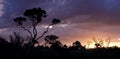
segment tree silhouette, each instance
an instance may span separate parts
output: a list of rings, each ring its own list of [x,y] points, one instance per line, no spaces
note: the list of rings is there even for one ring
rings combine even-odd
[[[19,46],[23,46],[24,44],[24,40],[18,33],[14,32],[14,36],[11,35],[10,38],[10,42],[12,45]]]
[[[48,35],[44,38],[45,42],[45,46],[47,46],[47,44],[49,44],[51,48],[57,49],[58,50],[62,47],[63,47],[62,43],[56,39],[60,38],[59,37],[54,35]]]
[[[26,10],[23,15],[23,17],[21,17],[21,16],[14,19],[14,23],[15,21],[19,26],[30,34],[29,39],[31,39],[32,44],[35,45],[33,44],[37,43],[38,39],[41,39],[48,31],[50,27],[51,26],[52,26],[61,22],[59,19],[54,18],[47,28],[46,29],[42,34],[42,35],[39,36],[38,33],[36,26],[40,24],[38,23],[41,23],[42,20],[47,17],[46,11],[41,9],[42,8],[34,8],[32,9]],[[30,21],[29,24],[31,24],[32,32],[29,28],[28,30],[27,27],[23,25],[25,21],[26,22],[27,22]]]
[[[79,41],[75,41],[74,43],[73,41],[73,48],[78,49],[84,48],[83,47]]]
[[[46,35],[44,39],[45,41],[45,47],[46,45],[47,44],[51,44],[56,42],[56,38],[57,39],[60,37],[53,35],[47,35],[47,37]]]
[[[102,39],[96,39],[94,36],[93,39],[91,40],[93,40],[95,44],[94,44],[96,48],[100,48],[104,47],[104,43]]]
[[[57,50],[61,49],[63,46],[61,42],[60,41],[56,41],[52,43],[50,47]]]
[[[108,38],[104,40],[102,39],[96,39],[94,36],[93,39],[92,39],[95,44],[94,44],[96,48],[109,47],[109,46],[111,39],[112,38]]]
[[[109,38],[105,40],[105,42],[107,46],[105,47],[109,47],[110,41],[111,43],[111,38]]]
[[[67,49],[69,47],[66,45],[67,44],[63,45],[63,48]]]

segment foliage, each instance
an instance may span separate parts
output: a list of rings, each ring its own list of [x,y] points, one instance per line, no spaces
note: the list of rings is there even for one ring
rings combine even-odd
[[[0,58],[3,59],[38,59],[36,58],[41,59],[52,59],[50,58],[55,59],[82,59],[80,58],[85,59],[100,59],[98,58],[103,59],[119,59],[120,57],[119,58],[120,52],[120,48],[116,47],[117,46],[113,47],[99,48],[90,49],[80,48],[83,47],[79,41],[77,41],[73,42],[73,46],[67,46],[67,48],[65,44],[64,46],[60,41],[56,41],[50,45],[52,46],[50,47],[39,46],[35,47],[31,46],[33,47],[27,46],[28,47],[21,46],[17,43],[15,42],[19,42],[21,44],[20,42],[22,42],[18,40],[19,36],[18,38],[15,37],[16,36],[19,34],[15,33],[13,34],[15,35],[12,39],[15,38],[14,39],[17,38],[16,39],[17,40],[13,40],[15,41],[11,40],[11,42],[9,42],[2,38],[0,38],[0,50],[1,54],[0,52],[1,57]]]
[[[39,25],[39,23],[41,23],[43,19],[47,17],[46,11],[41,9],[41,8],[33,8],[33,9],[29,9],[24,12],[23,16],[20,16],[14,19],[14,22],[16,22],[20,27],[29,33],[30,36],[29,36],[29,38],[32,41],[31,44],[33,44],[33,45],[35,44],[38,43],[37,41],[40,39],[47,33],[50,27],[51,26],[55,25],[55,24],[57,24],[61,22],[59,19],[54,18],[48,26],[45,31],[42,33],[42,35],[41,35],[39,37],[38,32],[36,26]],[[29,22],[29,26],[31,26],[32,30],[28,29],[24,24],[25,22]],[[30,21],[30,22],[29,21]],[[31,25],[30,25],[31,24]]]
[[[50,44],[51,44],[57,41],[55,40],[59,38],[60,37],[53,35],[47,35],[47,37],[46,35],[44,39],[47,45],[47,43]]]
[[[24,40],[20,35],[15,32],[14,31],[14,36],[11,35],[10,38],[10,43],[17,46],[21,46],[24,45]]]

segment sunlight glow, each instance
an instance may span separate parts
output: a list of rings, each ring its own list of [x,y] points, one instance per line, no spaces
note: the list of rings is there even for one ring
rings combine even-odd
[[[67,24],[61,24],[58,26],[63,27],[65,27],[69,25]]]
[[[111,42],[108,47],[112,47],[116,46],[119,47],[120,47],[120,42]],[[88,47],[88,44],[86,47],[87,49],[91,48],[95,48],[95,44],[94,46],[95,43],[91,43]],[[103,45],[103,47],[107,47],[106,45]]]
[[[120,41],[120,38],[117,39]]]
[[[48,25],[44,25],[41,27],[46,28],[48,27]],[[54,27],[52,26],[49,27],[50,29]]]
[[[53,28],[53,26],[48,27],[51,28]]]

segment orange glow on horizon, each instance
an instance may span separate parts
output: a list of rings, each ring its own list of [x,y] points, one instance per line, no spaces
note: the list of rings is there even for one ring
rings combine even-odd
[[[85,37],[85,38],[84,37],[80,39],[84,39],[84,40],[80,40],[79,38],[72,38],[69,41],[61,41],[64,44],[68,45],[68,46],[72,46],[72,43],[75,42],[77,40],[81,42],[82,46],[85,46],[86,48],[95,48],[95,42],[92,40],[93,39],[93,37]],[[120,41],[119,38],[111,38],[110,43],[109,43],[109,46],[107,46],[107,42],[105,40],[108,39],[108,37],[104,37],[102,39],[103,40],[103,47],[114,47],[114,46],[120,47]],[[100,37],[99,38],[96,37],[96,39],[99,39]],[[74,39],[73,41],[72,39]],[[77,39],[75,40],[75,39]]]

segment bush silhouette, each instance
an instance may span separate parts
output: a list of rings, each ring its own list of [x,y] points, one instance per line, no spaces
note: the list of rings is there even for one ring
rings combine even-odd
[[[83,49],[84,48],[79,41],[75,41],[74,43],[73,41],[73,46],[69,47],[71,49],[77,49],[75,50]]]
[[[47,35],[46,37],[45,35],[44,41],[45,39],[45,44],[51,44],[56,42],[56,38],[57,39],[60,37],[53,35]]]

